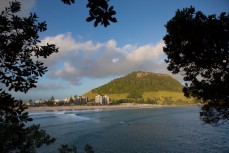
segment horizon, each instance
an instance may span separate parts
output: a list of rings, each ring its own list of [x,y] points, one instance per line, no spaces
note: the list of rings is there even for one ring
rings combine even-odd
[[[192,0],[184,1],[180,0],[172,1],[161,0],[151,1],[152,0],[137,1],[127,0],[118,2],[114,0],[110,1],[117,13],[115,16],[118,21],[105,28],[101,26],[94,28],[93,23],[89,23],[85,21],[88,16],[88,10],[86,7],[86,1],[78,1],[74,4],[69,6],[64,4],[60,1],[19,0],[22,4],[20,16],[28,15],[31,12],[35,12],[39,17],[38,21],[47,21],[47,31],[40,33],[41,44],[48,43],[55,43],[59,48],[59,52],[55,54],[50,55],[46,60],[42,59],[48,68],[48,72],[44,76],[39,78],[36,88],[29,90],[27,94],[11,92],[17,99],[27,100],[48,99],[52,96],[58,99],[63,99],[75,95],[81,95],[97,87],[107,83],[116,78],[121,77],[135,71],[143,71],[157,73],[168,74],[184,85],[181,75],[173,75],[167,70],[167,66],[164,61],[166,57],[163,51],[164,42],[163,37],[166,33],[165,25],[175,14],[176,10],[191,6],[207,15],[214,14],[218,15],[222,12],[228,12],[229,8],[229,3],[227,0],[217,1],[204,1]],[[11,0],[1,1],[0,10],[4,9],[7,3]],[[53,9],[49,9],[51,5]]]

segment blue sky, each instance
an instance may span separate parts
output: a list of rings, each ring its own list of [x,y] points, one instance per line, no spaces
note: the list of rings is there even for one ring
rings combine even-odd
[[[48,99],[53,95],[57,99],[61,99],[75,95],[81,95],[116,78],[127,74],[134,71],[143,71],[172,74],[167,71],[164,61],[166,57],[163,51],[163,37],[166,33],[165,25],[175,14],[175,10],[187,7],[192,6],[206,14],[215,14],[219,15],[222,11],[228,12],[229,8],[229,0],[135,0],[110,0],[110,4],[113,5],[117,13],[116,16],[118,22],[105,28],[101,26],[94,28],[93,23],[89,23],[84,20],[88,17],[88,9],[86,8],[87,0],[76,0],[76,4],[70,5],[65,5],[59,0],[22,0],[22,10],[21,15],[26,15],[30,12],[35,12],[39,17],[39,21],[46,21],[48,25],[48,30],[40,34],[41,44],[50,43],[56,44],[59,48],[59,53],[51,55],[48,59],[41,59],[48,67],[48,71],[43,77],[38,80],[37,88],[31,89],[26,95],[23,93],[13,93],[16,98],[20,98],[25,100]],[[1,4],[0,9],[4,8],[8,0],[0,2]],[[182,82],[181,76],[172,76]]]

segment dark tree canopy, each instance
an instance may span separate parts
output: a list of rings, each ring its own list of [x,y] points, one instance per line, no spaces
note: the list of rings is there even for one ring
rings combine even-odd
[[[32,121],[27,112],[24,112],[27,108],[21,100],[16,100],[8,93],[6,91],[11,90],[23,92],[27,92],[31,88],[36,87],[37,80],[47,71],[47,67],[44,66],[44,63],[39,60],[39,57],[46,58],[53,53],[58,52],[58,48],[53,44],[49,44],[42,46],[39,45],[39,33],[46,31],[46,22],[38,22],[38,17],[35,13],[31,13],[29,17],[19,17],[17,14],[21,8],[20,2],[16,1],[10,2],[10,7],[6,7],[4,11],[0,12],[0,84],[6,85],[7,89],[2,92],[2,85],[0,88],[0,152],[16,152],[31,153],[36,152],[36,148],[38,148],[45,144],[48,145],[54,142],[56,138],[53,138],[37,125],[25,126],[25,123]],[[108,0],[101,0],[97,1],[89,0],[87,7],[90,8],[90,17],[86,20],[89,22],[95,19],[94,27],[100,23],[105,26],[109,25],[109,21],[116,22],[116,19],[112,17],[115,13],[112,7],[108,7]],[[64,152],[76,152],[76,148],[64,145],[58,150]],[[74,0],[61,0],[66,4],[71,4],[75,2]],[[84,151],[89,152],[94,150],[89,145],[89,149]]]
[[[7,86],[9,90],[13,89],[16,91],[27,92],[30,88],[35,87],[35,83],[37,82],[38,76],[42,76],[47,70],[47,67],[44,66],[42,62],[35,58],[43,57],[45,58],[51,54],[58,51],[54,44],[48,44],[45,46],[38,46],[37,44],[40,42],[38,33],[46,30],[46,23],[37,21],[38,18],[36,14],[30,14],[30,16],[22,18],[14,14],[20,11],[20,2],[11,2],[11,5],[3,11],[1,12],[0,17],[0,77],[0,81]]]
[[[41,130],[39,125],[25,126],[25,122],[26,123],[33,120],[29,117],[28,113],[23,111],[27,108],[20,100],[16,100],[9,94],[1,91],[0,96],[0,151],[4,153],[11,152],[16,152],[31,153],[35,152],[36,148],[38,148],[45,144],[48,145],[54,142],[56,138],[52,138],[43,130]]]
[[[35,87],[35,83],[37,82],[38,76],[42,76],[47,70],[43,63],[35,58],[43,57],[45,58],[51,54],[59,50],[52,44],[48,44],[45,46],[38,46],[39,40],[38,33],[46,30],[46,23],[37,21],[38,17],[34,14],[30,14],[30,16],[22,18],[15,14],[20,11],[21,6],[19,2],[15,1],[10,3],[10,6],[5,8],[5,10],[1,12],[0,17],[0,81],[8,87],[8,90],[14,89],[16,91],[27,92],[30,88]],[[56,140],[50,137],[44,130],[41,130],[39,125],[25,126],[25,123],[32,121],[27,112],[23,112],[27,107],[23,104],[21,100],[15,100],[11,95],[4,91],[3,92],[0,86],[0,148],[1,152],[17,152],[30,153],[35,152],[36,149],[44,144],[48,145],[54,142]]]
[[[229,117],[229,103],[227,102],[220,103],[216,102],[208,102],[210,103],[206,104],[202,107],[202,111],[200,112],[200,116],[204,123],[210,124],[214,126],[217,126],[228,121]]]
[[[229,109],[228,105],[229,101],[229,13],[221,13],[220,16],[212,15],[207,16],[198,10],[196,13],[195,8],[191,7],[181,10],[177,10],[175,15],[165,26],[167,30],[167,34],[164,38],[165,45],[164,50],[167,56],[166,63],[168,63],[168,70],[175,74],[179,73],[183,75],[186,82],[184,89],[183,89],[185,96],[197,98],[209,103],[208,107],[202,107],[203,111],[201,115],[207,123],[208,119],[210,124],[214,119],[214,123],[218,123],[221,120],[229,120],[229,114],[228,116]],[[217,116],[205,116],[210,114],[205,108],[213,111],[211,112]],[[214,111],[220,113],[217,115]],[[227,108],[225,109],[218,109],[220,108]]]
[[[89,16],[86,20],[87,22],[91,22],[91,21],[95,20],[94,23],[94,27],[97,27],[99,23],[105,27],[106,27],[111,24],[109,23],[111,22],[116,23],[117,21],[118,20],[114,17],[113,17],[116,13],[113,6],[110,6],[109,8],[109,3],[108,5],[109,0],[88,0],[88,3],[86,7],[89,8]],[[71,4],[75,3],[75,0],[61,0],[64,4],[71,5]]]
[[[65,4],[70,5],[75,3],[75,0],[60,0]]]

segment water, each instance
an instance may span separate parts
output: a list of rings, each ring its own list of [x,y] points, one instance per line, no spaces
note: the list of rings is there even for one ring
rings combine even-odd
[[[228,125],[218,127],[214,127],[207,125],[203,125],[199,118],[199,107],[183,107],[179,108],[155,108],[111,110],[70,111],[39,112],[30,114],[33,119],[34,117],[34,123],[39,123],[49,134],[58,139],[55,143],[47,147],[40,148],[38,152],[57,152],[58,148],[62,144],[77,145],[79,152],[83,152],[83,149],[86,144],[92,145],[96,153],[229,153],[229,129]]]

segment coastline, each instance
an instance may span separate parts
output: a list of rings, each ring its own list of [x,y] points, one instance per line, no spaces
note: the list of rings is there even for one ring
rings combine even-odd
[[[56,106],[50,107],[50,106],[32,107],[27,107],[29,108],[25,111],[31,112],[38,111],[59,111],[64,110],[68,111],[77,110],[100,110],[105,109],[103,110],[110,109],[129,109],[146,108],[154,108],[171,107],[182,107],[195,106],[199,106],[197,105],[161,105],[145,104],[141,104],[125,103],[126,104],[114,105],[97,105],[99,106],[91,105],[92,106],[83,105],[65,106]]]

